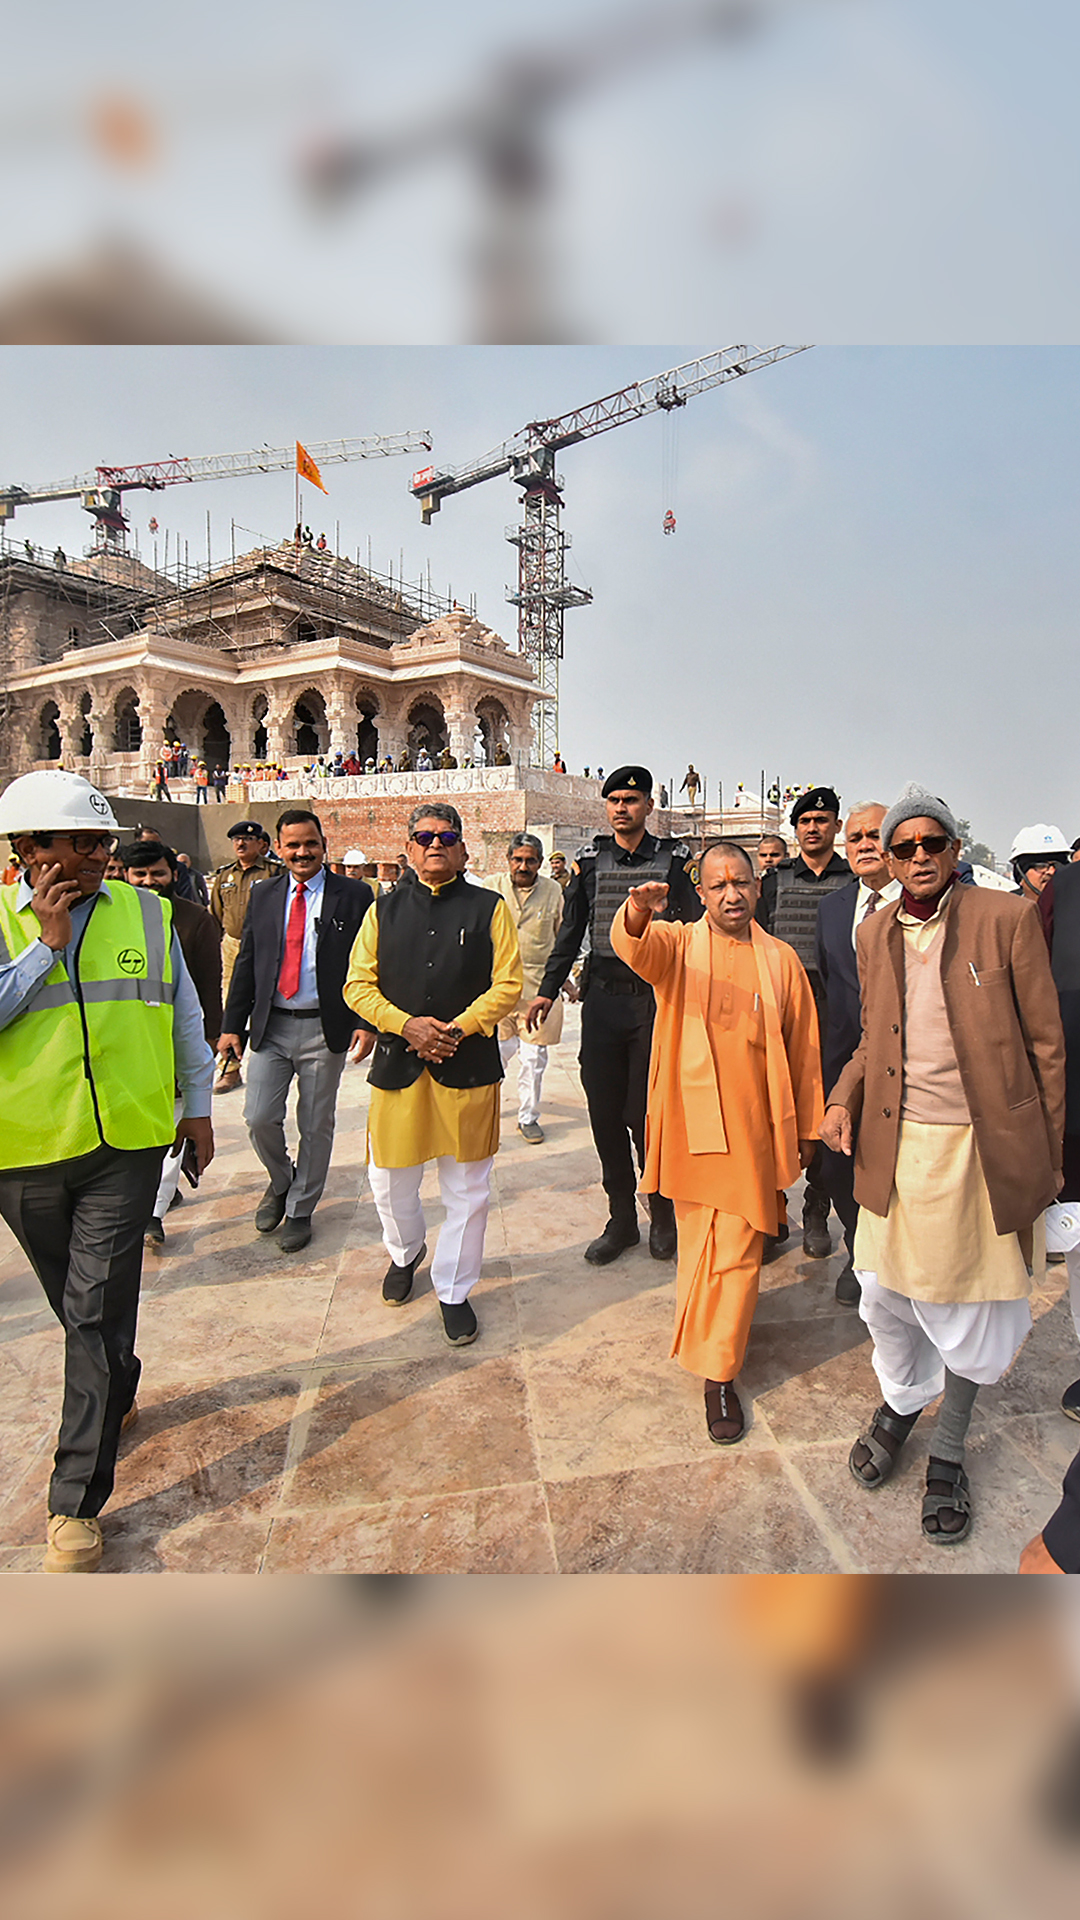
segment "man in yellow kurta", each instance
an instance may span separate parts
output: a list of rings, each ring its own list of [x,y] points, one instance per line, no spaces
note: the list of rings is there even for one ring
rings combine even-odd
[[[743,1365],[757,1294],[764,1237],[778,1231],[778,1195],[810,1160],[823,1112],[816,1014],[809,982],[793,949],[765,933],[752,919],[759,889],[749,856],[736,841],[720,841],[704,850],[698,884],[706,916],[692,925],[656,921],[666,904],[667,888],[659,882],[632,889],[611,926],[615,952],[655,989],[657,1009],[650,1068],[644,1188],[672,1196],[678,1224],[677,1310],[672,1354],[686,1370],[704,1376],[709,1437],[719,1445],[740,1440],[746,1424],[733,1381]]]
[[[368,1173],[391,1263],[383,1282],[383,1300],[398,1307],[408,1299],[416,1270],[426,1253],[424,1217],[419,1192],[425,1162],[437,1160],[445,1217],[431,1271],[447,1341],[456,1347],[471,1343],[480,1331],[468,1295],[481,1273],[493,1156],[498,1146],[501,1066],[496,1026],[521,997],[522,973],[517,938],[508,907],[498,894],[465,882],[466,851],[457,809],[441,802],[422,804],[409,816],[408,871],[370,908],[354,945],[343,993],[346,1003],[379,1031],[369,1076]]]

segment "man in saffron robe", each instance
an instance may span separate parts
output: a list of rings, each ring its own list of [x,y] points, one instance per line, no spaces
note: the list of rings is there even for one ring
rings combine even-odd
[[[693,924],[660,922],[668,891],[661,882],[631,888],[611,927],[616,954],[655,989],[657,1011],[651,1061],[643,1187],[672,1196],[678,1224],[677,1310],[672,1354],[686,1370],[705,1376],[706,1419],[711,1440],[720,1445],[740,1440],[746,1425],[734,1382],[743,1364],[756,1302],[764,1238],[778,1231],[778,1193],[796,1180],[813,1155],[823,1110],[816,1011],[807,975],[792,948],[765,933],[753,920],[759,889],[749,855],[735,840],[707,846],[701,860],[699,889],[706,916]]]

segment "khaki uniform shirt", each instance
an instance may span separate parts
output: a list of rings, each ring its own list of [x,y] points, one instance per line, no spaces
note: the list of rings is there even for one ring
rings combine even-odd
[[[242,933],[251,891],[254,885],[281,872],[282,868],[261,855],[253,865],[245,869],[238,860],[227,864],[217,870],[212,883],[210,897],[210,910],[222,927],[223,934],[238,941]]]

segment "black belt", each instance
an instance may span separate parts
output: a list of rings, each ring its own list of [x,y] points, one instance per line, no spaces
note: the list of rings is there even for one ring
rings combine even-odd
[[[306,1009],[283,1008],[272,1005],[271,1014],[283,1014],[288,1017],[299,1018],[318,1018],[322,1016],[320,1008]]]
[[[628,980],[602,978],[592,975],[589,980],[588,989],[596,988],[606,993],[618,995],[637,995],[642,996],[651,994],[652,990],[648,983],[636,979]]]

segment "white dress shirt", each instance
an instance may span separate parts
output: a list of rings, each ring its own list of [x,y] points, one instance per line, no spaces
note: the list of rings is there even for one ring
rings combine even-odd
[[[298,990],[291,999],[286,999],[276,987],[273,1000],[273,1006],[295,1010],[317,1010],[319,1005],[316,971],[317,931],[324,895],[325,867],[321,866],[315,876],[304,882],[305,927]],[[283,964],[289,919],[299,882],[290,875],[279,958],[278,977]]]
[[[902,890],[899,880],[891,879],[877,894],[861,880],[855,907],[852,931],[852,944],[856,947],[856,937],[858,928],[869,912],[871,900],[876,899],[878,904],[877,910],[899,898]]]

